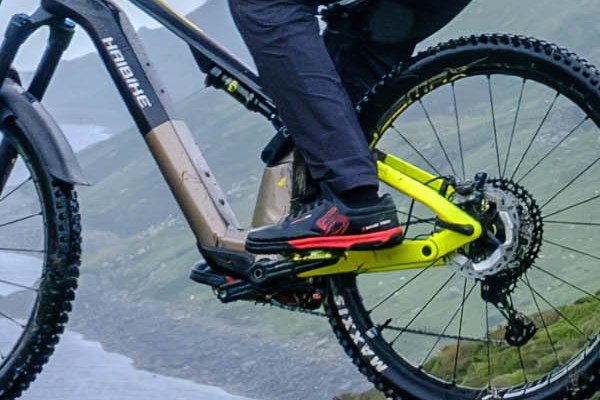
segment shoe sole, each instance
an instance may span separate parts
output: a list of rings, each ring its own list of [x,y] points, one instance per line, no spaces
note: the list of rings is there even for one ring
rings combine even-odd
[[[387,230],[368,234],[315,237],[296,239],[287,241],[269,242],[253,241],[249,238],[246,242],[246,250],[255,254],[272,254],[290,251],[323,250],[374,250],[392,246],[401,243],[403,236],[403,230],[399,227]]]

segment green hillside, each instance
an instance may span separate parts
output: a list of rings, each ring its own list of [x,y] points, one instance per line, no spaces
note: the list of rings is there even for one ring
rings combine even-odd
[[[519,349],[523,360],[529,360],[522,368],[519,358],[519,354],[514,347],[504,345],[492,346],[490,350],[491,365],[495,378],[491,383],[498,386],[506,386],[523,384],[524,372],[530,382],[537,379],[544,373],[569,361],[570,356],[585,343],[586,339],[575,330],[565,319],[559,316],[558,311],[574,324],[581,327],[587,335],[594,335],[600,320],[600,305],[596,299],[589,297],[580,299],[571,305],[561,307],[556,311],[550,311],[529,316],[542,330],[542,334],[538,334],[528,343]],[[485,387],[488,381],[488,347],[482,343],[461,343],[457,362],[456,379],[457,384],[474,387]],[[444,347],[438,356],[431,359],[425,364],[424,369],[434,375],[450,381],[454,373],[455,357],[457,348],[455,344]],[[490,333],[491,340],[504,338],[505,328],[500,328]],[[556,343],[556,352],[546,352],[548,336]]]

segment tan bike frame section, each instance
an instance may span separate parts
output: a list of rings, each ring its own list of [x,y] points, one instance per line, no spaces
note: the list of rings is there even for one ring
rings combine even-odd
[[[149,132],[145,137],[149,147],[199,243],[206,246],[222,247],[243,251],[247,230],[241,229],[234,213],[201,152],[196,144],[188,127],[183,121],[169,121]],[[285,215],[289,209],[291,186],[291,171],[292,161],[290,155],[273,168],[265,168],[254,213],[253,226],[260,226],[276,222]]]

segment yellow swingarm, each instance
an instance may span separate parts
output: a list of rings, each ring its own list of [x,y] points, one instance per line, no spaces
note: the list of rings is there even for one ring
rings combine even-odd
[[[404,161],[390,155],[383,154],[377,164],[380,180],[426,206],[435,212],[437,216],[446,226],[461,227],[471,231],[460,233],[454,230],[446,229],[434,233],[424,240],[405,240],[400,244],[391,248],[372,251],[349,251],[333,265],[310,271],[299,275],[302,278],[351,272],[358,273],[367,273],[419,268],[423,268],[433,265],[444,265],[448,255],[478,238],[481,234],[481,226],[478,222],[439,193],[440,188],[443,182],[432,175]]]

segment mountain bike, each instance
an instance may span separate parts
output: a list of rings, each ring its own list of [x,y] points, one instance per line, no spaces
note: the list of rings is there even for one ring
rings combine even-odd
[[[49,358],[66,323],[77,284],[80,262],[81,227],[75,185],[86,183],[77,160],[59,127],[40,103],[77,25],[89,34],[191,228],[204,262],[192,268],[191,279],[210,286],[223,303],[246,299],[315,314],[322,305],[341,346],[363,374],[391,399],[585,399],[600,388],[600,310],[597,238],[600,221],[598,178],[600,155],[600,75],[594,66],[564,49],[536,39],[507,34],[493,34],[465,37],[434,46],[387,73],[355,106],[376,159],[382,190],[393,195],[403,222],[403,241],[394,247],[368,251],[296,250],[260,258],[243,251],[246,235],[184,122],[173,120],[165,94],[125,14],[109,0],[44,0],[33,15],[17,14],[11,20],[0,49],[0,235],[0,330],[0,398],[15,399],[29,386]],[[199,29],[159,0],[130,0],[187,43],[209,86],[222,90],[273,124],[276,134],[263,153],[265,167],[252,224],[255,228],[274,222],[309,199],[314,188],[272,101],[262,90],[257,76]],[[29,84],[24,86],[11,64],[26,38],[42,27],[49,28],[49,43]],[[328,11],[344,13],[353,3],[343,1]]]

